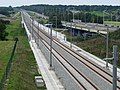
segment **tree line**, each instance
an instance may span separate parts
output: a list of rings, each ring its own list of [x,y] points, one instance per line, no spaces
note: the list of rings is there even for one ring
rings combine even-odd
[[[61,25],[61,21],[72,21],[73,17],[73,12],[71,11],[75,11],[74,14],[74,19],[81,20],[83,22],[98,23],[102,24],[103,23],[103,14],[102,14],[104,11],[108,14],[104,14],[105,16],[104,15],[105,20],[111,20],[111,13],[112,15],[112,20],[115,21],[116,21],[116,17],[116,16],[119,16],[119,14],[120,6],[104,6],[106,5],[99,6],[95,5],[91,6],[87,5],[81,5],[77,6],[71,5],[33,5],[29,6],[25,6],[17,7],[18,8],[22,8],[22,9],[34,11],[44,15],[49,16],[49,22],[53,22],[54,26],[56,23],[55,24],[56,18],[57,16],[57,24],[59,28]],[[91,13],[93,12],[95,12],[93,11],[100,12],[102,15],[98,15],[95,13]],[[117,20],[120,21],[120,18],[118,17],[118,19]]]
[[[8,37],[8,34],[5,29],[6,29],[6,24],[9,24],[11,22],[7,20],[4,20],[0,19],[0,41],[8,40],[6,38],[7,35]]]
[[[13,11],[13,9],[10,5],[9,7],[0,7],[0,14],[2,14],[6,16],[10,16],[11,13],[15,13]]]

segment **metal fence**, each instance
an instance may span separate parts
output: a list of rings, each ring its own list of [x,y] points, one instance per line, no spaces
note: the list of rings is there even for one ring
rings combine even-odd
[[[3,90],[5,84],[11,69],[11,67],[13,60],[14,55],[16,48],[18,40],[18,38],[15,38],[15,43],[11,54],[10,58],[6,67],[6,69],[4,73],[0,82],[0,90]]]

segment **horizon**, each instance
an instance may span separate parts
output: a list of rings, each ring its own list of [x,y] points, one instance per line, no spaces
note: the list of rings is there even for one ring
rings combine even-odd
[[[31,5],[26,5],[14,6],[9,5],[9,6],[1,6],[0,7],[7,7],[11,6],[12,7],[18,7],[27,6],[40,5],[46,5],[59,6],[59,5],[66,6],[116,6],[120,7],[120,5],[96,5],[98,4],[90,5],[85,4],[87,5],[71,5],[59,4],[53,4],[55,5],[51,4],[29,4]]]
[[[95,5],[102,5],[111,6],[109,5],[114,6],[120,6],[120,1],[118,0],[113,1],[115,0],[106,0],[108,1],[101,0],[97,1],[99,0],[73,0],[75,1],[71,0],[55,0],[57,1],[49,0],[43,0],[45,1],[41,0],[42,1],[38,0],[33,1],[31,0],[19,0],[21,1],[17,0],[13,1],[14,0],[6,0],[6,3],[4,0],[0,0],[0,7],[6,7],[10,6],[15,7],[23,6],[36,5],[40,5],[38,4],[42,5],[40,4],[49,5],[73,5],[77,6],[82,5],[90,5],[88,6]]]

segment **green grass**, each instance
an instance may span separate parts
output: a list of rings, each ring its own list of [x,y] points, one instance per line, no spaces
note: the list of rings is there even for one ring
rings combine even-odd
[[[120,26],[120,22],[112,21],[106,21],[103,23],[112,25],[116,26]]]
[[[93,11],[89,13],[94,14],[95,14],[95,15],[103,17],[101,16],[103,16],[103,12],[97,11]]]
[[[0,81],[5,71],[6,66],[8,62],[11,55],[12,49],[13,49],[14,41],[0,41]]]
[[[6,29],[9,34],[10,35],[6,38],[11,41],[12,40],[14,39],[12,38],[18,37],[19,41],[18,42],[16,51],[14,56],[12,68],[9,78],[8,82],[7,80],[7,85],[5,86],[5,90],[44,90],[45,88],[46,87],[42,87],[39,89],[37,88],[34,81],[34,77],[35,75],[39,75],[37,70],[37,66],[34,56],[30,47],[28,41],[27,37],[25,33],[25,29],[22,29],[21,25],[21,21],[20,18],[15,20],[12,23],[6,27],[8,28]]]
[[[105,38],[99,36],[99,37],[92,39],[84,41],[77,43],[77,47],[78,46],[83,49],[89,52],[102,59],[106,57],[106,42]],[[113,45],[117,45],[118,47],[119,53],[120,51],[120,31],[119,30],[112,33],[110,33],[109,38],[109,57],[112,57],[113,56],[112,51],[113,53]],[[120,61],[119,59],[118,66],[119,68],[120,66]],[[112,63],[112,61],[109,62]],[[120,60],[120,55],[119,58]]]
[[[47,24],[48,22],[48,20],[42,18],[38,18],[37,21],[42,24]]]
[[[17,34],[21,34],[22,35],[23,34],[21,30],[18,29],[21,27],[20,23],[20,19],[18,19],[16,20],[10,23],[12,24],[8,25],[7,26],[6,30],[9,34],[7,37],[7,39],[12,40],[17,36],[19,35]]]
[[[34,82],[34,76],[37,75],[38,75],[36,64],[33,54],[30,48],[26,37],[23,36],[19,36],[19,41],[17,47],[16,53],[15,54],[15,58],[13,64],[12,71],[10,76],[9,83],[7,89],[8,90],[37,90],[36,86]]]

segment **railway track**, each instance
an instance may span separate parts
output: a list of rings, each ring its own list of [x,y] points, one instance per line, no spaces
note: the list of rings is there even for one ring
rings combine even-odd
[[[63,50],[71,55],[72,55],[72,57],[76,58],[74,59],[81,63],[85,65],[86,65],[87,69],[88,67],[89,69],[90,70],[96,74],[107,82],[112,85],[112,74],[109,73],[105,70],[99,66],[98,66],[93,62],[89,60],[89,59],[85,57],[80,55],[80,54],[71,49],[67,46],[65,45],[55,38],[53,38],[53,43],[57,45],[63,49]],[[49,49],[48,46],[51,44],[49,43],[50,37],[45,31],[41,30],[40,29],[40,28],[35,25],[33,25],[34,27],[34,31],[38,37],[39,37],[43,40],[45,41],[43,42],[45,46]],[[53,46],[54,51],[58,53],[73,69],[74,67],[74,71],[75,70],[83,77],[97,90],[100,88],[96,86],[95,83],[91,82],[88,78],[75,67],[76,66],[71,63],[63,56],[56,50],[55,49]],[[120,90],[120,80],[118,80],[117,83],[118,83],[117,86],[118,90]],[[40,32],[43,36],[44,34],[44,38],[43,39],[40,35]],[[56,58],[58,59],[57,56]],[[38,31],[39,30],[41,31]],[[46,38],[48,39],[45,39]]]
[[[74,79],[78,82],[76,83],[80,84],[80,86],[81,90],[88,90],[89,87],[90,88],[92,89],[90,90],[99,90],[97,86],[96,86],[89,80],[87,79],[89,78],[85,77],[82,73],[79,72],[81,71],[76,70],[76,68],[67,61],[59,52],[54,49],[54,51],[52,51],[52,54],[56,57],[54,58],[58,58],[56,59],[61,63],[62,67],[63,65],[65,69],[69,72],[72,77],[74,77]],[[44,39],[39,35],[37,31],[34,31],[34,34],[41,39],[42,43],[45,45],[48,50],[50,50],[50,47],[48,43],[44,41]],[[81,77],[81,75],[84,79],[83,78],[84,82],[88,83],[89,82],[90,84],[86,87],[88,87],[87,89],[82,83],[81,85],[80,78],[78,78],[78,76]],[[56,52],[57,54],[58,55],[55,54]],[[85,81],[89,81],[88,82],[87,82]]]
[[[57,58],[57,60],[59,60],[61,62],[61,59],[59,60],[59,58],[57,58],[59,56],[62,57],[62,59],[70,65],[70,67],[74,68],[75,71],[72,70],[69,70],[69,73],[73,73],[72,76],[74,76],[74,78],[76,78],[74,75],[76,70],[76,71],[80,76],[82,76],[87,82],[89,82],[94,88],[91,87],[92,90],[99,90],[98,87],[93,83],[84,74],[77,70],[71,63],[68,62],[57,50],[53,49],[53,51],[52,51],[53,53],[52,53],[56,58]],[[42,41],[44,45],[47,47],[47,49],[49,49],[50,50],[50,47],[49,47],[50,46],[47,42],[44,41]],[[58,54],[55,56],[54,52],[56,52]],[[80,81],[78,79],[76,79],[79,82],[80,85]],[[62,65],[65,65],[66,66],[66,65],[65,65],[66,63],[64,63]],[[39,36],[43,40],[43,38]],[[85,90],[88,90],[84,88]],[[68,67],[68,66],[67,66]],[[68,70],[68,69],[67,69]],[[73,72],[74,72],[74,73]],[[83,86],[83,85],[82,85]]]

